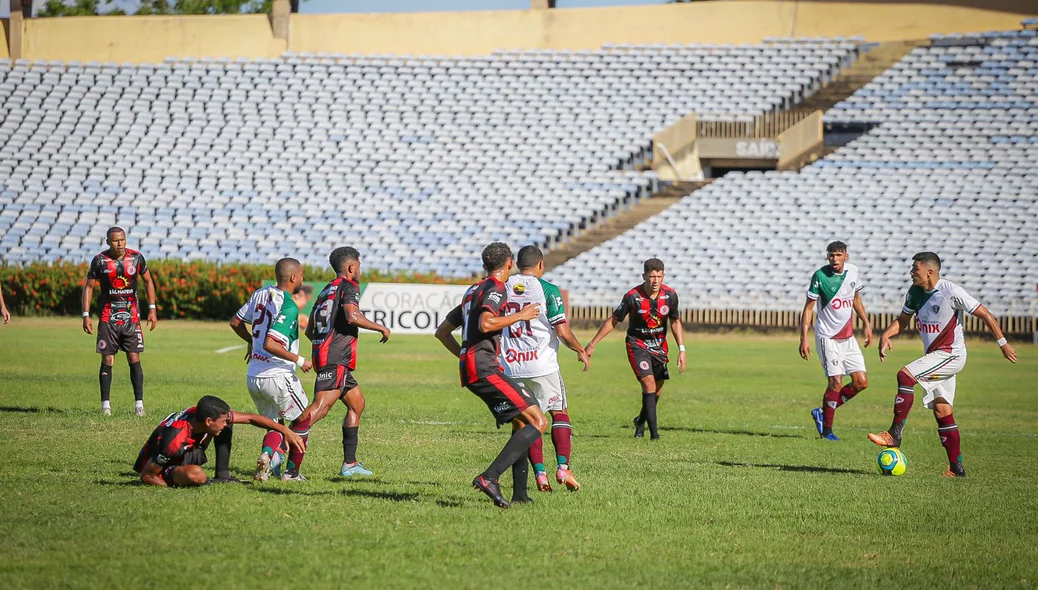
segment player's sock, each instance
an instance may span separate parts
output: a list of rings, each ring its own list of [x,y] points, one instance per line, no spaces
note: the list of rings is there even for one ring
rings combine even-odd
[[[217,478],[223,478],[230,477],[229,466],[232,444],[233,428],[233,424],[227,424],[219,435],[215,438],[214,443],[216,448],[215,469],[215,474]]]
[[[914,403],[914,387],[916,380],[904,371],[899,371],[897,375],[898,389],[893,410],[894,414],[893,420],[889,432],[899,445],[901,440],[904,426],[911,409]]]
[[[342,442],[344,462],[351,465],[357,462],[356,453],[358,445],[359,431],[359,427],[347,427],[344,420],[342,428]]]
[[[859,393],[851,384],[847,384],[840,390],[837,402],[837,408],[843,405],[849,401]]]
[[[562,413],[558,413],[553,416],[552,435],[552,440],[555,450],[557,463],[560,467],[566,466],[570,463],[572,430],[568,414]]]
[[[646,416],[645,420],[650,432],[650,436],[653,440],[659,438],[657,423],[657,415],[656,408],[658,399],[655,392],[651,392],[643,394],[643,410]]]
[[[947,452],[949,463],[954,471],[957,468],[960,472],[962,468],[961,442],[959,430],[952,414],[947,415],[949,416],[937,418],[938,433],[942,444]]]
[[[524,456],[521,455],[512,466],[513,489],[512,502],[516,502],[529,501],[528,488],[529,463]]]
[[[142,403],[144,391],[144,378],[141,363],[139,362],[129,364],[130,378],[133,390],[135,400]]]
[[[294,474],[298,473],[305,456],[305,451],[300,451],[293,447],[290,447],[286,469],[287,472]],[[300,417],[291,423],[290,428],[293,432],[301,437],[304,443],[307,443],[311,422],[309,415],[304,418]],[[354,453],[357,445],[354,442]]]
[[[280,452],[283,442],[283,436],[277,431],[272,430],[267,432],[263,439],[262,443],[261,454],[266,453],[273,458],[275,452]]]
[[[529,451],[529,462],[533,465],[536,472],[541,473],[547,472],[544,465],[543,444],[543,439],[539,437],[531,444]]]
[[[99,371],[100,392],[103,409],[108,404],[109,409],[110,407],[110,396],[112,380],[112,367],[105,365],[102,361]]]
[[[514,464],[516,460],[527,455],[529,449],[535,440],[541,437],[541,432],[532,425],[527,425],[518,431],[514,432],[499,454],[482,475],[487,479],[497,480],[504,471]]]
[[[823,409],[823,428],[821,436],[826,436],[832,433],[832,427],[836,408],[839,406],[839,392],[828,388],[823,395],[822,411]]]

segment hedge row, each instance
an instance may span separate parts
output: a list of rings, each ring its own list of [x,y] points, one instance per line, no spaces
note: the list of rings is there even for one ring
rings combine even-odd
[[[261,286],[263,281],[273,279],[273,265],[239,264],[218,264],[200,261],[157,260],[148,262],[155,283],[159,318],[208,319],[225,319],[234,314],[250,293]],[[88,268],[87,263],[60,262],[53,264],[36,263],[24,266],[0,266],[0,288],[11,312],[18,315],[81,315],[80,299]],[[361,282],[395,282],[440,284],[466,282],[445,279],[432,275],[368,271],[361,278]],[[328,268],[306,267],[305,274],[306,281],[329,281],[335,276]],[[143,281],[139,281],[141,302],[146,305],[146,294]],[[95,289],[92,310],[96,313],[99,308],[99,295]]]

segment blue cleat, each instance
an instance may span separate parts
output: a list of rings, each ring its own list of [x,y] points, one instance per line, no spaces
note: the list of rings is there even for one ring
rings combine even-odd
[[[813,419],[818,433],[821,437],[823,434],[823,412],[820,407],[812,410],[811,413]]]
[[[363,465],[358,462],[351,465],[343,464],[339,475],[342,477],[371,476],[373,472],[364,468]]]
[[[840,440],[835,434],[831,433],[829,433],[829,434],[822,437],[822,440],[833,441],[840,441]]]

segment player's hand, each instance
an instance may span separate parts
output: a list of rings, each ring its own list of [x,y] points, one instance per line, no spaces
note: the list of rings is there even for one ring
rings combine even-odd
[[[313,365],[310,359],[306,359],[300,368],[302,368],[301,369],[303,373],[307,373],[313,369]]]
[[[391,335],[391,331],[388,327],[382,326],[379,331],[382,336],[379,343],[385,343],[389,340]]]
[[[537,318],[540,313],[540,306],[537,304],[532,304],[522,308],[522,309],[515,314],[517,321],[530,321]]]
[[[595,347],[595,343],[588,343],[584,348],[586,354],[589,359],[592,357],[593,351]]]
[[[679,368],[679,374],[685,372],[687,364],[687,356],[685,351],[679,352],[677,363]]]
[[[1014,348],[1011,344],[1007,343],[1001,347],[1001,351],[1004,357],[1012,363],[1016,363],[1017,359],[1016,353]]]
[[[154,309],[150,309],[148,315],[147,322],[149,326],[149,331],[154,331],[155,328],[158,322],[157,315],[157,311]]]
[[[590,359],[589,355],[586,350],[582,350],[577,352],[578,360],[584,364],[583,372],[587,372],[590,367]]]
[[[87,317],[83,317],[82,326],[85,333],[93,335],[93,329],[91,319],[88,315]]]
[[[9,324],[11,319],[11,315],[6,307],[5,307],[1,309],[0,310],[0,315],[2,315],[4,324]]]
[[[287,443],[301,453],[305,452],[306,444],[299,435],[287,428],[282,434]]]
[[[892,350],[892,344],[890,338],[885,335],[880,337],[879,349],[879,353],[880,361],[884,363],[886,355],[888,351]]]
[[[866,324],[864,334],[864,347],[868,348],[872,342],[874,336],[873,331],[871,325]]]
[[[805,360],[809,360],[810,354],[810,345],[806,338],[801,338],[799,349],[799,353],[801,357]]]

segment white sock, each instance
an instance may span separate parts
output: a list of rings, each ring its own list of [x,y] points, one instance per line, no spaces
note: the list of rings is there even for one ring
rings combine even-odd
[[[141,400],[135,400],[135,407],[139,409],[143,408],[143,401]]]
[[[110,409],[110,401],[102,401],[101,406],[102,409]]]

